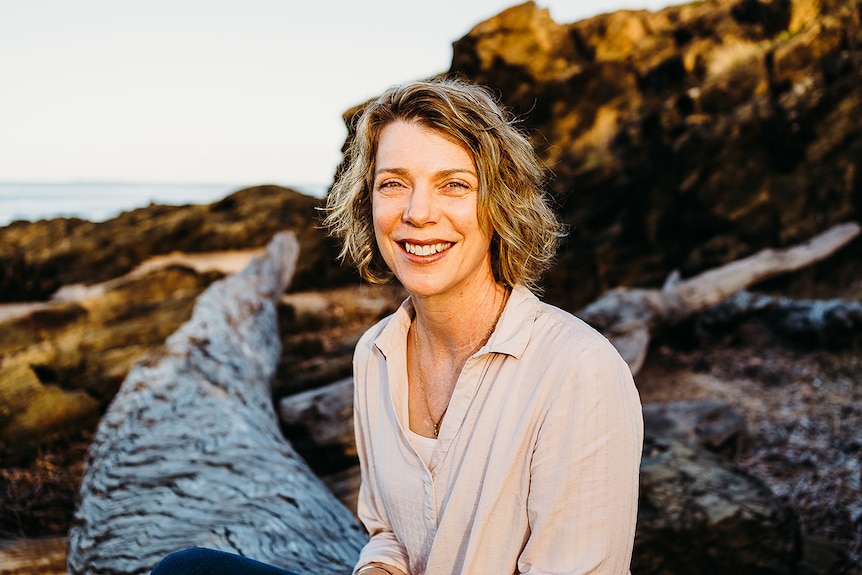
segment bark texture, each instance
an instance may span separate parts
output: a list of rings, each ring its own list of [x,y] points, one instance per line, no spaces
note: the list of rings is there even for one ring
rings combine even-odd
[[[262,257],[254,260],[246,269],[211,285],[198,299],[191,319],[169,338],[162,353],[150,356],[133,367],[101,423],[88,455],[74,524],[69,535],[68,572],[74,575],[145,574],[166,554],[183,548],[201,546],[233,552],[304,573],[349,573],[366,536],[349,511],[335,499],[280,433],[269,388],[280,354],[276,306],[295,269],[299,245],[292,234],[277,234]]]
[[[749,318],[758,318],[773,331],[795,341],[833,347],[852,345],[862,338],[862,302],[843,299],[817,300],[798,300],[786,297],[740,291],[698,316],[698,327],[709,331],[737,323]]]

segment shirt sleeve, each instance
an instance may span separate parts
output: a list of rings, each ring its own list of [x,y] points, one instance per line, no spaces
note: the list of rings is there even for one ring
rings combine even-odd
[[[385,563],[401,569],[405,573],[409,573],[407,551],[398,539],[390,526],[377,489],[374,483],[370,462],[373,455],[373,448],[369,443],[367,431],[368,416],[373,416],[375,408],[366,404],[364,391],[368,382],[366,377],[368,356],[367,348],[361,340],[354,356],[354,423],[357,451],[360,463],[361,477],[357,508],[358,517],[370,535],[370,539],[361,550],[359,559],[354,569],[354,573],[360,567],[371,562]]]
[[[532,458],[529,494],[527,500],[530,535],[518,561],[519,572],[523,574],[623,575],[629,572],[637,516],[638,478],[643,438],[643,428],[641,406],[631,373],[627,365],[608,341],[601,339],[590,345],[568,365],[568,373],[562,376],[557,399],[548,406]]]

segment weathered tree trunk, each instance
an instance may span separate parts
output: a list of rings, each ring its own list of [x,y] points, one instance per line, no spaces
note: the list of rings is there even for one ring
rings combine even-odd
[[[770,329],[791,339],[809,342],[815,342],[820,345],[845,345],[862,336],[862,302],[838,299],[824,300],[795,300],[791,298],[740,291],[701,314],[698,318],[698,327],[708,330],[724,325],[736,323],[744,319],[754,317],[763,319]]]
[[[308,433],[309,443],[318,449],[323,448],[340,447],[346,456],[356,455],[353,422],[353,378],[349,377],[319,388],[281,398],[278,408],[280,419],[285,425],[301,428]]]
[[[349,572],[366,537],[348,510],[337,501],[281,436],[270,394],[270,384],[280,353],[275,304],[287,285],[295,267],[298,246],[293,234],[278,234],[264,253],[243,271],[213,284],[198,299],[192,318],[168,339],[164,351],[135,365],[100,424],[87,459],[74,526],[70,530],[68,568],[71,575],[147,574],[165,554],[194,545],[230,551],[308,574]]]
[[[278,406],[279,416],[288,436],[298,452],[306,456],[311,466],[318,470],[318,475],[336,497],[351,511],[357,513],[358,492],[361,481],[360,472],[356,450],[353,420],[353,378],[349,377],[322,387],[282,398]],[[338,470],[334,472],[330,470],[333,460],[339,462]]]
[[[637,373],[643,365],[649,345],[651,331],[660,325],[680,321],[717,303],[752,284],[777,275],[800,269],[827,257],[854,239],[861,232],[858,223],[846,223],[834,227],[803,244],[783,250],[765,249],[753,255],[706,272],[684,281],[671,281],[662,289],[635,289],[619,288],[611,290],[576,314],[606,335],[628,363],[633,373]]]

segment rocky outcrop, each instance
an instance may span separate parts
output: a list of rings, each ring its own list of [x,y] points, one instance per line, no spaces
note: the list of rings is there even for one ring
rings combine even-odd
[[[77,219],[57,219],[35,222],[15,222],[0,230],[0,290],[3,302],[45,300],[63,286],[80,283],[91,284],[107,281],[124,275],[146,260],[175,251],[198,253],[262,247],[279,230],[291,230],[296,234],[305,255],[297,270],[294,289],[307,289],[340,285],[354,277],[351,271],[338,265],[336,259],[337,249],[320,225],[318,210],[322,201],[286,188],[271,185],[243,189],[209,205],[173,206],[154,205],[126,212],[105,222],[96,223]]]
[[[212,271],[199,273],[185,266],[171,266],[143,276],[113,283],[99,294],[76,300],[52,302],[9,318],[0,330],[0,455],[18,455],[31,452],[53,440],[93,429],[130,368],[147,351],[162,345],[167,337],[188,318],[197,295],[211,282],[223,274]]]
[[[492,86],[519,116],[552,174],[550,182],[572,231],[556,268],[547,276],[547,298],[575,310],[611,288],[622,286],[657,287],[676,268],[686,277],[750,254],[766,246],[781,247],[798,242],[842,221],[862,219],[862,10],[859,3],[824,0],[710,0],[669,7],[659,12],[620,11],[569,24],[559,24],[531,1],[514,7],[478,25],[454,44],[451,71]],[[812,282],[848,283],[861,275],[862,242],[858,242],[829,266],[794,278],[795,285],[809,288]]]
[[[295,285],[298,289],[354,283],[353,272],[337,264],[335,246],[320,227],[317,211],[321,201],[275,185],[241,190],[213,204],[194,206],[148,206],[100,223],[69,219],[14,223],[0,230],[0,288],[2,302],[47,299],[43,302],[0,307],[0,456],[27,454],[49,442],[93,429],[133,364],[148,351],[161,345],[189,316],[196,297],[212,282],[222,277],[263,246],[276,230],[289,229],[296,234],[305,255],[298,265]],[[276,388],[280,391],[305,387],[349,374],[349,361],[316,366],[318,371],[287,369],[308,358],[286,357]],[[284,304],[285,325],[292,333],[285,337],[309,339],[302,326],[290,325],[291,306]],[[297,346],[286,347],[292,355]]]
[[[730,465],[715,455],[668,438],[646,436],[641,467],[638,521],[632,565],[632,573],[697,573],[707,575],[717,575],[731,572],[769,575],[794,574],[801,554],[798,526],[792,513],[778,502],[762,482]]]

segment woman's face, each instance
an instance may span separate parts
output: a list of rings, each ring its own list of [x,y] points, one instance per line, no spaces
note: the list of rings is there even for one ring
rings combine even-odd
[[[372,216],[377,245],[388,267],[411,294],[422,297],[441,295],[465,295],[486,282],[494,282],[490,256],[491,235],[480,226],[478,216],[478,173],[471,154],[463,147],[445,138],[439,133],[414,123],[396,121],[384,127],[380,134],[375,162],[375,175],[372,196]]]

